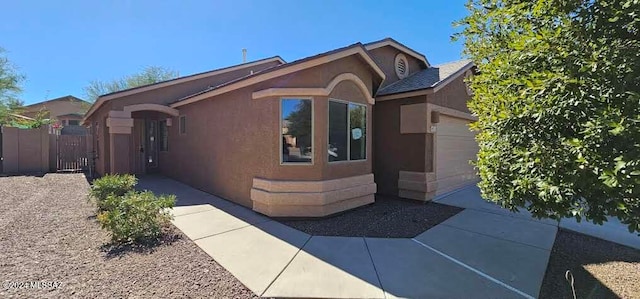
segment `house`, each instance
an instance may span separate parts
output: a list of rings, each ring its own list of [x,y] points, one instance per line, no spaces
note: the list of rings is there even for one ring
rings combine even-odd
[[[376,192],[424,200],[476,180],[468,161],[477,148],[465,124],[474,119],[465,106],[469,96],[464,80],[474,65],[467,60],[433,67],[423,55],[390,38],[367,44],[359,43],[288,63],[278,56],[99,96],[84,117],[83,123],[91,128],[96,156],[95,164],[97,173],[159,173],[271,216],[323,216],[372,203]]]
[[[52,120],[54,126],[62,128],[62,134],[68,133],[73,135],[86,134],[86,130],[80,125],[82,119],[85,113],[91,105],[91,103],[70,95],[65,96],[25,106],[22,115],[31,118],[41,117]]]

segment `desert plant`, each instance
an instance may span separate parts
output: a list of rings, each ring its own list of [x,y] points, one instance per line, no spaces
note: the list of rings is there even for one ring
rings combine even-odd
[[[134,190],[134,188],[137,183],[137,178],[134,176],[129,174],[121,175],[115,174],[117,175],[106,175],[101,178],[94,180],[90,192],[90,198],[93,198],[96,202],[98,211],[106,211],[114,204],[113,201],[115,201],[127,193]]]
[[[127,193],[123,196],[109,195],[104,202],[109,209],[98,214],[98,220],[102,228],[108,230],[111,234],[112,242],[119,244],[134,243],[145,243],[157,239],[162,233],[162,227],[166,225],[171,218],[171,213],[167,210],[175,205],[175,195],[165,195],[157,196],[153,193],[149,191],[140,192],[132,191]]]

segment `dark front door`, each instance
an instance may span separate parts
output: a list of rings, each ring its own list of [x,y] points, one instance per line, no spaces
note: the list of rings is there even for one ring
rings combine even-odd
[[[148,173],[157,171],[158,167],[158,120],[146,120],[145,133],[145,147],[144,151],[145,157],[146,172]]]

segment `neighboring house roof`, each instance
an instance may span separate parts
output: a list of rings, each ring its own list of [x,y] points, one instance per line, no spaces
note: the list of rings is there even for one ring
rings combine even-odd
[[[102,95],[95,101],[85,115],[85,120],[98,109],[104,103],[112,99],[131,95],[159,88],[161,88],[199,79],[222,74],[249,67],[275,61],[284,64],[284,60],[278,56],[275,56],[246,63],[239,64],[204,72],[181,77],[146,85],[136,87]]]
[[[86,101],[71,95],[61,97],[36,103],[29,105],[23,107],[29,109],[27,110],[32,110],[32,108],[35,108],[40,106],[44,106],[48,103],[60,101],[68,101],[72,102],[74,101],[83,102],[87,104],[91,104],[90,103]]]
[[[407,92],[426,89],[435,88],[444,85],[457,76],[462,74],[473,66],[473,62],[470,60],[460,60],[430,67],[421,71],[415,73],[406,78],[393,83],[379,90],[376,96],[380,96]]]
[[[381,79],[385,80],[385,74],[374,61],[361,43],[356,43],[351,45],[291,62],[275,66],[219,85],[210,87],[197,93],[187,96],[176,101],[170,105],[173,108],[181,106],[244,87],[263,81],[320,65],[349,56],[357,54],[361,56],[378,75]]]
[[[393,39],[389,37],[378,41],[371,42],[364,45],[367,50],[371,50],[386,46],[391,46],[408,54],[421,61],[428,67],[430,67],[430,64],[424,55],[412,49]]]
[[[87,110],[90,105],[90,103],[79,98],[69,95],[45,101],[25,106],[20,113],[25,116],[33,118],[43,117],[39,114],[44,113],[47,118],[54,119],[61,115],[71,114],[75,114],[75,113],[83,115]]]
[[[83,117],[84,115],[85,114],[75,113],[68,113],[70,114],[66,114],[57,116],[58,118],[69,117]]]
[[[27,120],[35,120],[34,118],[28,117],[23,115],[11,113],[9,115],[14,117],[21,118]]]

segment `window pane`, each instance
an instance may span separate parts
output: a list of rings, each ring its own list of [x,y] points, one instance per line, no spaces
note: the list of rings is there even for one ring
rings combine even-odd
[[[78,126],[79,124],[79,120],[68,120],[68,123],[71,127],[71,125]]]
[[[168,129],[166,119],[165,121],[161,121],[159,122],[160,146],[160,151],[168,151]]]
[[[282,99],[282,118],[281,122],[282,132],[282,163],[311,163],[313,154],[312,143],[312,101],[299,99]]]
[[[347,133],[347,104],[333,101],[329,101],[329,134],[328,157],[328,161],[344,161],[348,159],[347,154],[347,142],[348,138]]]
[[[185,134],[186,132],[186,116],[180,116],[179,121],[180,132],[181,134]]]
[[[349,104],[350,130],[350,160],[359,160],[366,159],[366,106],[359,105],[353,104]]]

